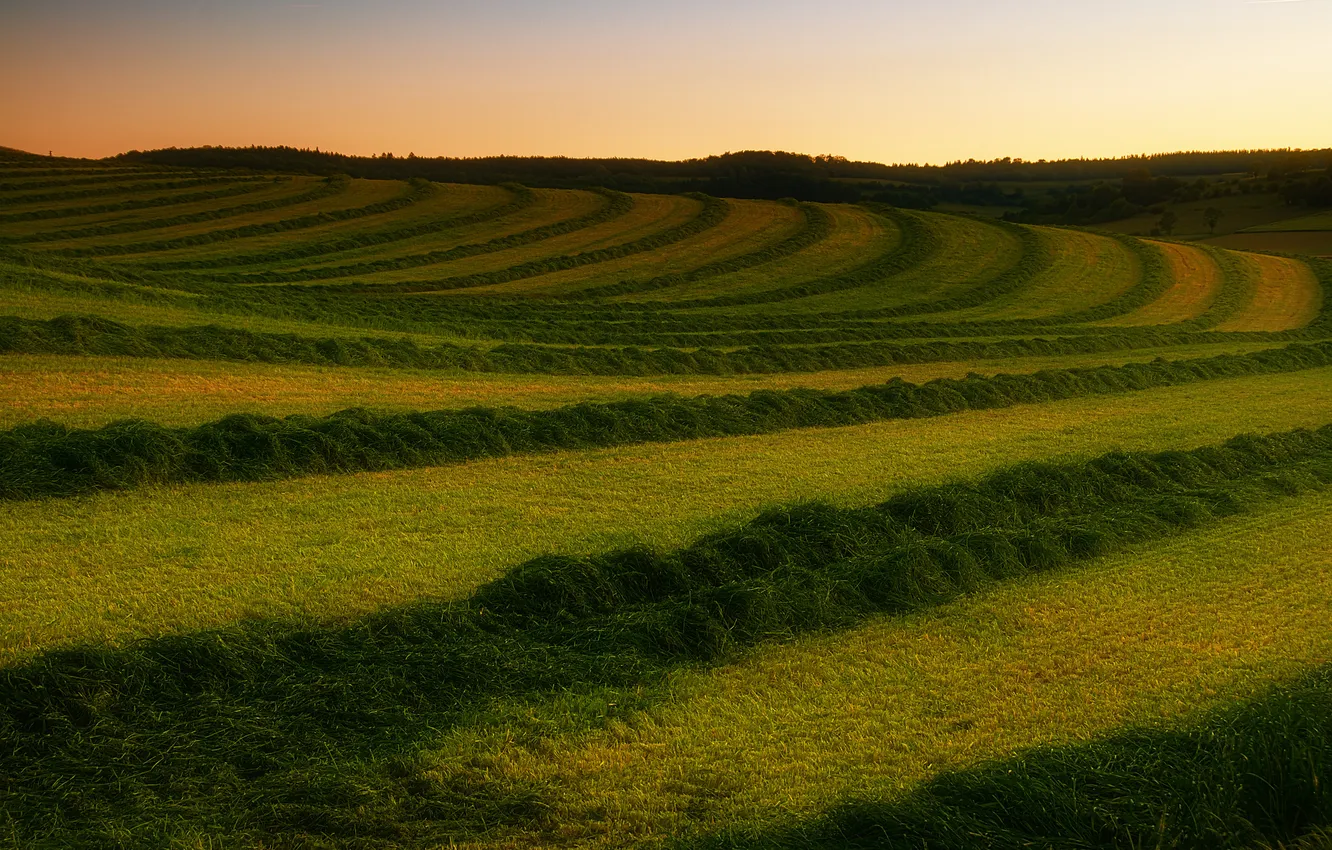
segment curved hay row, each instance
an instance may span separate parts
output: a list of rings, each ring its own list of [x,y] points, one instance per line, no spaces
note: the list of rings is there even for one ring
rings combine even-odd
[[[620,376],[556,375],[540,376],[481,373],[438,373],[367,367],[357,369],[303,364],[61,355],[5,355],[0,358],[0,428],[10,428],[45,418],[73,427],[99,427],[127,418],[145,418],[169,426],[195,424],[236,413],[271,415],[325,415],[354,406],[387,412],[495,406],[542,409],[585,402],[607,403],[670,393],[691,396],[797,389],[846,390],[899,378],[918,383],[939,378],[962,379],[972,373],[984,375],[1145,363],[1160,357],[1180,359],[1247,353],[1273,347],[1271,342],[1225,342],[1196,345],[1054,356],[906,364],[817,372],[790,372],[745,376],[684,375]]]
[[[295,203],[277,205],[243,214],[239,221],[203,219],[166,225],[149,234],[139,232],[100,240],[84,239],[51,246],[52,250],[68,256],[123,256],[128,264],[149,266],[156,259],[183,256],[193,248],[227,242],[231,248],[248,234],[273,229],[290,234],[334,221],[362,218],[385,206],[395,210],[431,193],[427,186],[409,186],[396,181],[337,180],[322,181],[327,190],[312,197],[297,198]]]
[[[97,247],[111,243],[108,238],[170,228],[193,222],[213,223],[270,210],[278,210],[330,197],[329,183],[321,178],[295,178],[287,181],[255,185],[254,190],[246,193],[245,203],[231,203],[232,195],[205,198],[171,205],[169,210],[151,207],[64,217],[51,224],[40,220],[18,223],[6,228],[21,243],[36,250],[44,250],[48,244],[54,249],[73,247]]]
[[[1053,228],[1032,228],[1039,234],[1049,255],[1048,265],[1019,290],[977,307],[945,313],[931,314],[929,320],[942,322],[1011,319],[1021,320],[1046,318],[1101,306],[1124,294],[1139,281],[1140,270],[1135,256],[1119,241],[1088,232]]]
[[[1208,311],[1221,293],[1223,281],[1222,271],[1217,264],[1205,251],[1193,246],[1169,242],[1150,241],[1147,243],[1161,251],[1166,261],[1172,283],[1162,296],[1132,312],[1103,321],[1102,325],[1117,326],[1167,325],[1199,319]]]
[[[938,242],[938,248],[921,261],[888,277],[866,281],[857,287],[766,305],[757,309],[765,311],[835,312],[892,309],[957,297],[999,276],[1022,260],[1020,242],[1014,235],[997,224],[973,218],[934,213],[917,212],[911,214],[929,228]]]
[[[248,181],[211,189],[188,188],[157,195],[120,200],[86,202],[83,198],[68,199],[63,202],[54,202],[17,211],[0,213],[0,223],[8,227],[15,225],[21,227],[13,233],[40,232],[29,228],[33,222],[62,219],[61,224],[67,226],[76,225],[83,226],[118,219],[125,213],[214,202],[242,195],[253,195],[263,192],[267,187],[261,183]]]
[[[124,171],[117,173],[103,173],[94,175],[65,177],[53,175],[42,177],[34,176],[28,180],[26,175],[17,179],[8,179],[4,182],[0,182],[0,194],[7,195],[42,189],[70,188],[108,183],[122,182],[127,179],[178,178],[193,176],[199,176],[197,172],[154,169]]]
[[[703,203],[693,197],[632,194],[633,208],[623,216],[549,239],[503,251],[431,266],[427,270],[430,276],[429,281],[420,281],[421,273],[384,275],[364,281],[368,283],[429,283],[437,280],[474,275],[485,275],[557,257],[587,254],[618,248],[684,225],[697,217],[703,209]],[[488,295],[512,291],[509,286],[497,284],[472,288],[469,292]],[[525,291],[533,288],[536,277],[527,276],[518,285]]]
[[[572,297],[580,300],[612,297],[619,294],[656,290],[722,274],[730,267],[747,268],[785,255],[783,247],[808,237],[811,226],[809,215],[802,215],[799,207],[769,201],[726,199],[730,212],[722,223],[690,238],[650,251],[584,269],[564,271],[544,276],[522,287],[505,289],[505,294],[516,294],[538,288],[541,294]]]
[[[190,176],[130,183],[118,183],[78,189],[24,193],[10,193],[0,198],[0,207],[13,212],[24,212],[35,206],[45,207],[53,202],[133,194],[145,194],[149,192],[200,187],[212,185],[262,182],[266,178],[227,176],[196,177]]]
[[[433,234],[437,242],[449,239],[438,235],[447,233],[456,238],[468,228],[483,233],[485,223],[508,219],[537,203],[537,195],[526,187],[428,184],[426,191],[415,190],[413,201],[383,212],[373,212],[369,219],[359,216],[331,216],[328,220],[294,232],[261,233],[219,246],[207,245],[170,254],[167,258],[143,263],[143,267],[162,272],[214,269],[230,273],[247,271],[244,267],[265,266],[268,271],[292,270],[355,256],[391,251],[399,244]]]
[[[374,244],[319,258],[319,263],[254,271],[215,273],[206,271],[190,275],[184,279],[244,284],[268,283],[329,282],[345,285],[350,277],[358,281],[371,276],[441,264],[476,255],[505,251],[515,247],[543,241],[621,217],[632,211],[633,199],[626,194],[606,191],[546,190],[537,192],[538,201],[523,208],[517,215],[452,231],[443,240],[438,233],[393,243],[386,251],[382,245]]]
[[[1317,317],[1323,305],[1323,294],[1317,278],[1307,264],[1297,260],[1282,257],[1252,254],[1244,258],[1257,269],[1257,282],[1249,303],[1229,319],[1218,326],[1219,331],[1281,331],[1305,327]]]
[[[841,205],[823,206],[832,220],[830,231],[826,238],[796,253],[767,264],[655,292],[634,293],[614,299],[615,303],[635,306],[639,308],[666,307],[670,308],[735,304],[742,304],[749,300],[799,298],[807,286],[854,272],[896,252],[901,242],[901,234],[893,221],[860,207]]]

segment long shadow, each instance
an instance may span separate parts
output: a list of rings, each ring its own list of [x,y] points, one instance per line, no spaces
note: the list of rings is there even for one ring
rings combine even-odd
[[[1275,846],[1294,841],[1332,823],[1332,794],[1326,783],[1332,764],[1332,668],[1331,664],[1253,700],[1214,711],[1187,727],[1130,730],[1090,744],[1040,749],[935,778],[898,800],[850,800],[806,822],[768,830],[736,832],[676,843],[679,850],[814,850],[888,848],[929,848],[933,850],[972,850],[976,848],[1188,848],[1222,850]]]
[[[769,512],[744,526],[666,553],[639,548],[584,558],[544,556],[521,565],[460,603],[415,603],[336,626],[274,620],[142,641],[126,647],[57,650],[0,671],[0,832],[60,846],[150,846],[185,828],[222,829],[270,847],[307,840],[436,842],[506,824],[541,826],[545,804],[539,788],[516,785],[486,773],[442,776],[419,765],[412,753],[453,728],[513,704],[540,704],[556,695],[641,690],[675,667],[716,662],[757,643],[817,630],[849,627],[874,614],[917,610],[1018,575],[1043,571],[1237,513],[1254,503],[1332,484],[1332,428],[1235,439],[1221,446],[1152,455],[1111,454],[1082,464],[1023,465],[972,484],[922,489],[864,509],[811,505]]]

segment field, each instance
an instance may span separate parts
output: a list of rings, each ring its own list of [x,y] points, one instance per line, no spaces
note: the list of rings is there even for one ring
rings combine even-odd
[[[0,154],[0,846],[214,848],[1047,846],[1312,847],[1332,828],[1332,631],[1332,262],[1308,252],[1269,253],[1225,240],[1322,232],[1317,215],[1297,227],[1249,210],[1244,232],[1204,241],[1013,224],[978,215],[854,205],[130,167]]]

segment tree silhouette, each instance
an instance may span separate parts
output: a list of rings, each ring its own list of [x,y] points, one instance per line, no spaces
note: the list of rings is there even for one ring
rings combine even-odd
[[[1167,235],[1171,235],[1177,222],[1177,217],[1174,211],[1170,210],[1166,210],[1162,215],[1157,225],[1162,234]]]

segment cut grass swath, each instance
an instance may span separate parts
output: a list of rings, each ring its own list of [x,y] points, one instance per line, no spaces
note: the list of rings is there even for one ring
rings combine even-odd
[[[34,498],[165,483],[201,481],[254,481],[322,473],[393,469],[444,464],[511,454],[766,433],[793,428],[843,426],[887,419],[911,418],[1177,385],[1219,378],[1303,370],[1332,364],[1332,342],[1195,360],[1041,372],[1031,375],[937,379],[918,386],[899,380],[849,391],[759,391],[746,396],[664,397],[531,411],[510,408],[451,410],[406,414],[379,414],[353,409],[320,418],[294,416],[282,419],[242,413],[192,428],[169,428],[139,420],[117,423],[93,431],[36,423],[0,433],[0,498]]]
[[[531,826],[542,818],[541,788],[492,782],[481,772],[442,786],[421,776],[409,753],[419,742],[496,705],[520,706],[556,693],[634,693],[680,665],[718,662],[755,643],[819,629],[847,627],[875,614],[916,611],[999,581],[1044,571],[1246,511],[1255,504],[1332,484],[1332,427],[1245,438],[1188,452],[1107,455],[1082,464],[1024,464],[980,481],[914,491],[864,509],[810,505],[771,511],[748,524],[667,553],[638,548],[584,558],[546,556],[524,563],[462,603],[409,605],[340,626],[266,621],[140,642],[118,649],[93,647],[53,652],[0,671],[0,797],[7,830],[19,841],[91,846],[225,824],[234,836],[260,845],[317,838],[328,841],[389,840],[416,846],[484,832],[504,823]],[[1274,821],[1299,829],[1297,813],[1325,815],[1327,800],[1304,792],[1279,800]],[[1289,745],[1288,731],[1319,727],[1274,725],[1268,742]],[[1296,757],[1275,765],[1322,765]],[[1315,799],[1323,809],[1291,807]]]

